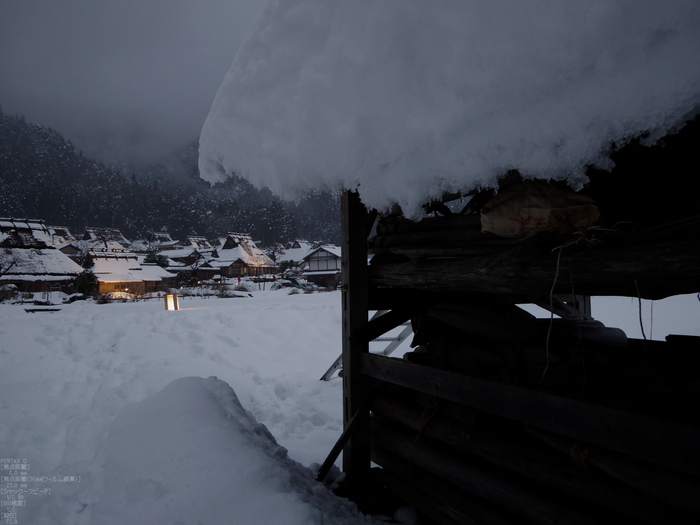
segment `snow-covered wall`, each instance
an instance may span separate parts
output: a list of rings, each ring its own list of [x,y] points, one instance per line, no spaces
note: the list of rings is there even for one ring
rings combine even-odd
[[[611,144],[648,131],[657,137],[682,124],[700,108],[700,3],[695,0],[497,0],[483,1],[427,0],[270,0],[239,52],[214,101],[200,137],[200,172],[206,180],[217,181],[234,172],[285,197],[293,197],[301,190],[322,187],[358,188],[365,204],[382,209],[397,201],[409,214],[415,214],[423,202],[444,192],[493,184],[495,177],[514,167],[531,177],[567,179],[575,186],[583,181],[586,164],[609,165],[605,155]]]

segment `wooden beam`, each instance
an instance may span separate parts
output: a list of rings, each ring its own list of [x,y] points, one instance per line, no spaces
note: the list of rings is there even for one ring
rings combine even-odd
[[[324,462],[319,469],[316,480],[320,482],[323,482],[340,454],[346,446],[356,426],[357,422],[362,419],[367,404],[366,402],[364,407],[363,405],[360,410],[357,411],[346,427]]]
[[[412,328],[409,323],[409,325],[405,327],[399,335],[393,339],[390,344],[380,353],[385,356],[388,356],[396,350],[413,332]]]
[[[543,295],[531,301],[538,306],[559,316],[564,319],[581,321],[592,320],[591,311],[591,301],[590,296],[584,296],[578,295],[574,296],[554,295],[551,299]]]
[[[357,336],[368,342],[373,340],[408,321],[418,313],[415,309],[405,308],[399,308],[388,312],[375,318],[368,322],[357,331]]]
[[[666,520],[679,522],[670,518],[674,511],[659,501],[651,499],[626,485],[627,479],[621,483],[599,472],[585,470],[571,461],[570,450],[575,440],[567,448],[568,457],[555,455],[532,446],[520,436],[507,436],[457,424],[438,411],[428,421],[421,407],[403,400],[385,396],[375,398],[372,405],[372,413],[402,426],[407,437],[433,444],[443,452],[464,458],[464,453],[546,487],[552,491],[561,491],[579,500],[629,516],[637,523],[658,523]],[[647,472],[673,472],[638,460],[619,454],[617,455],[647,466]],[[668,484],[675,489],[685,488],[689,496],[691,488],[696,488],[694,495],[698,494],[697,485]],[[673,494],[664,493],[663,501],[673,500]],[[602,450],[596,447],[596,452],[591,452],[587,458],[595,457],[597,450]],[[676,479],[684,476],[674,471]]]
[[[361,488],[366,482],[370,473],[370,426],[367,399],[369,395],[369,379],[359,373],[360,356],[369,353],[369,345],[366,336],[361,335],[366,329],[368,322],[367,249],[368,214],[357,193],[346,191],[341,198],[341,263],[343,288],[342,295],[343,337],[342,341],[344,430],[348,432],[347,442],[343,449],[343,469],[351,486]],[[349,423],[354,420],[351,430]]]
[[[499,506],[530,522],[551,524],[560,523],[590,525],[600,522],[582,513],[580,508],[576,508],[558,494],[550,494],[534,489],[531,483],[517,482],[499,474],[495,467],[484,468],[421,442],[417,442],[386,425],[377,425],[372,435],[380,447],[390,450],[403,459],[455,485],[469,493]]]
[[[520,519],[504,511],[502,507],[488,502],[459,489],[455,486],[413,465],[379,446],[374,446],[372,450],[372,460],[382,467],[382,479],[388,488],[435,521],[441,525],[517,525],[523,523]]]
[[[700,480],[672,470],[645,462],[629,456],[598,447],[590,447],[585,457],[585,464],[593,466],[608,475],[636,489],[641,493],[651,496],[655,501],[662,501],[681,509],[700,515]],[[572,448],[578,445],[577,441],[552,433],[526,426],[525,431],[542,442],[558,450],[570,458]],[[610,492],[615,495],[615,490]]]
[[[423,366],[397,359],[368,354],[361,357],[359,370],[370,377],[433,395],[543,429],[548,430],[688,473],[700,477],[700,429],[661,421],[651,418],[570,399]]]
[[[367,325],[360,332],[360,337],[365,338],[372,342],[391,342],[383,351],[382,355],[388,356],[413,332],[409,322],[405,322],[394,325],[392,320],[388,324],[384,321],[380,325],[373,322],[388,312],[388,310],[377,310]],[[334,373],[342,368],[342,364],[343,354],[340,355],[323,375],[320,380],[326,381],[330,380]],[[408,325],[397,337],[376,337],[375,332],[383,334],[401,324]]]
[[[554,287],[555,294],[570,294],[573,287],[578,295],[610,295],[640,297],[646,299],[659,299],[678,294],[700,292],[700,243],[693,241],[649,244],[633,244],[586,248],[572,247],[563,251],[558,265],[559,254],[533,245],[512,245],[496,251],[491,249],[460,258],[443,258],[419,259],[398,263],[372,264],[369,271],[370,286],[403,288],[448,293],[481,293],[537,296],[547,292]]]
[[[405,308],[409,305],[419,310],[435,303],[447,303],[467,305],[510,305],[522,303],[531,303],[532,299],[525,295],[504,295],[485,293],[466,294],[462,293],[452,293],[448,290],[443,293],[436,293],[431,290],[420,290],[408,288],[378,288],[369,286],[369,310],[389,310],[397,308]]]

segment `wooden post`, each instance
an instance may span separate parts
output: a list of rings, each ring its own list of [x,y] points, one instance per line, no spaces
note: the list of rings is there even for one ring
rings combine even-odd
[[[357,193],[346,191],[341,199],[342,284],[343,339],[342,343],[343,373],[343,397],[344,429],[348,429],[351,420],[357,413],[347,445],[343,449],[343,468],[350,486],[358,489],[364,485],[370,473],[370,426],[368,405],[365,401],[369,396],[369,379],[359,373],[360,355],[369,353],[369,343],[360,335],[368,322],[367,245],[367,210],[361,202]],[[357,414],[361,409],[364,413]]]

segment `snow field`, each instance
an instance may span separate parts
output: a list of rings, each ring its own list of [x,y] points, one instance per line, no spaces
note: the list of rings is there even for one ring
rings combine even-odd
[[[81,476],[81,483],[52,485],[52,496],[34,497],[23,510],[20,523],[120,523],[126,505],[142,517],[130,523],[228,523],[226,516],[237,515],[235,523],[322,523],[325,516],[360,518],[352,508],[313,482],[313,472],[301,466],[322,462],[342,431],[342,381],[319,382],[320,377],[340,353],[340,296],[338,292],[292,295],[282,291],[260,293],[245,299],[182,299],[180,312],[166,312],[161,301],[104,304],[80,303],[62,306],[60,312],[28,314],[21,306],[0,305],[0,458],[27,458],[32,475]],[[289,450],[289,459],[259,423],[265,425],[280,445]],[[169,520],[174,507],[183,516]]]
[[[99,305],[90,301],[61,306],[59,313],[26,313],[22,305],[0,305],[0,458],[26,458],[33,476],[80,476],[81,483],[50,483],[51,495],[27,497],[27,506],[18,510],[19,524],[236,524],[368,523],[347,500],[340,499],[314,481],[314,469],[305,468],[323,461],[342,431],[342,380],[318,381],[342,350],[340,292],[288,295],[287,290],[252,292],[253,297],[230,299],[181,298],[181,311],[166,313],[161,300]],[[647,337],[662,339],[669,333],[700,335],[700,299],[694,294],[654,302],[642,301],[642,315]],[[641,337],[638,301],[627,298],[594,298],[593,316],[610,326],[622,328],[630,337]],[[380,352],[387,343],[373,343],[370,350]],[[409,348],[406,342],[392,356],[398,357]]]

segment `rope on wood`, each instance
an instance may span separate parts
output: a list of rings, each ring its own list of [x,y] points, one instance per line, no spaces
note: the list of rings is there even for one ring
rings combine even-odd
[[[554,298],[553,300],[554,291],[559,274],[561,255],[563,251],[564,245],[559,246],[559,252],[557,258],[556,272],[549,296],[550,302],[550,321],[547,335],[545,351],[546,365],[543,371],[540,381],[540,387],[543,385],[544,378],[549,366],[549,350],[550,338],[553,326],[554,310],[553,304]]]
[[[642,311],[642,302],[640,290],[639,286],[636,279],[634,279],[634,281],[636,288],[638,297],[639,313],[639,318],[640,326],[642,334],[644,341],[647,341],[647,337],[646,337],[643,324]]]
[[[552,286],[549,293],[550,305],[550,322],[547,335],[546,344],[546,365],[540,380],[540,387],[543,384],[544,378],[549,366],[549,347],[554,318],[553,307],[553,300],[554,290],[559,276],[561,256],[564,249],[573,246],[583,243],[590,247],[604,242],[595,236],[595,232],[612,233],[622,235],[622,230],[618,227],[630,223],[624,222],[616,223],[612,228],[607,228],[596,226],[592,226],[582,231],[574,232],[573,237],[569,240],[561,245],[552,249],[553,252],[558,250],[556,271]],[[575,293],[573,287],[574,280],[571,265],[571,261],[569,261],[570,275],[572,286],[572,293],[575,301]],[[579,339],[581,338],[579,324]]]

